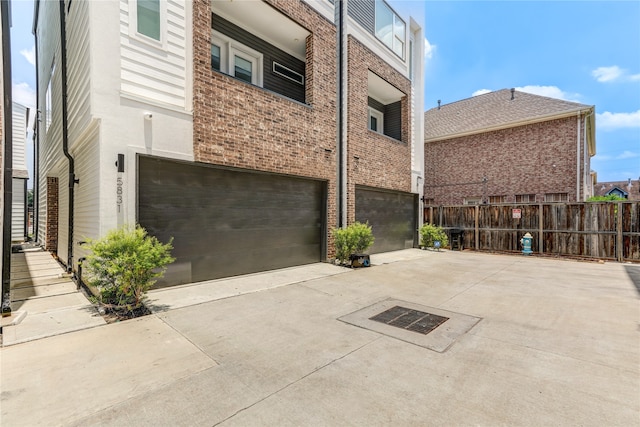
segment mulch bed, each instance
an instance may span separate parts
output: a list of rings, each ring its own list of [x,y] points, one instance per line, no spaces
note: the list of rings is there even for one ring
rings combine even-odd
[[[130,310],[124,308],[101,305],[102,306],[98,306],[98,311],[103,318],[104,318],[105,322],[109,324],[140,317],[152,314],[152,313],[147,307],[143,305],[137,308]]]

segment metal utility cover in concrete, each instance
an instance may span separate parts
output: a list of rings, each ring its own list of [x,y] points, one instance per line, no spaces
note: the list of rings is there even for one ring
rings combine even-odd
[[[369,319],[407,330],[423,334],[428,334],[443,323],[449,319],[449,318],[400,306],[396,306]]]
[[[404,341],[439,352],[444,352],[461,336],[465,334],[479,322],[481,318],[420,305],[409,302],[392,299],[388,299],[339,318],[341,321],[386,335]]]

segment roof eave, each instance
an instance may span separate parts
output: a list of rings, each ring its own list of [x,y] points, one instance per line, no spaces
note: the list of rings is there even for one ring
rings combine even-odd
[[[546,121],[565,118],[573,116],[577,113],[589,113],[594,111],[594,106],[586,106],[559,113],[555,113],[503,124],[496,126],[492,126],[459,133],[442,136],[427,138],[425,138],[425,143],[451,139],[478,134],[496,131],[525,125],[538,123]],[[591,138],[593,145],[593,151],[595,156],[595,136]],[[593,135],[595,135],[595,125],[592,125]],[[589,146],[591,155],[591,145],[590,148]]]

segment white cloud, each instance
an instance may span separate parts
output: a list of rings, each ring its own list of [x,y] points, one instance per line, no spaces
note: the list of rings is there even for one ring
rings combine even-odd
[[[26,83],[22,82],[24,83],[13,84],[12,89],[12,95],[13,101],[23,105],[31,108],[35,107],[36,103],[36,94],[35,90]]]
[[[30,50],[25,49],[21,50],[20,53],[31,65],[35,66],[35,46],[32,46]]]
[[[616,159],[622,160],[623,159],[628,159],[638,157],[639,155],[638,153],[630,152],[632,151],[625,150],[624,152],[616,157]]]
[[[601,114],[596,114],[596,128],[602,130],[615,130],[623,128],[640,128],[640,110],[630,113],[617,113],[605,112]]]
[[[572,98],[580,97],[578,94],[569,94],[563,91],[556,86],[546,86],[529,85],[522,87],[516,87],[515,89],[519,91],[542,96],[570,101],[573,102],[580,102]]]
[[[481,89],[472,93],[472,97],[473,97],[484,94],[492,92],[491,90],[485,89]]]
[[[424,43],[425,48],[424,53],[425,59],[432,59],[433,53],[436,49],[436,45],[432,45],[425,36]]]
[[[609,67],[600,67],[592,71],[592,75],[597,81],[602,82],[608,82],[613,81],[617,79],[622,75],[623,71],[617,66],[613,66]]]
[[[629,74],[628,70],[623,69],[616,65],[608,67],[599,67],[592,71],[592,76],[599,82],[605,83],[609,82],[622,81],[640,81],[640,74]]]

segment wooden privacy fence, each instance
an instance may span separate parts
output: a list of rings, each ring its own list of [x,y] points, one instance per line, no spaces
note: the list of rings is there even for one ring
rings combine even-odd
[[[561,203],[442,206],[424,207],[424,221],[442,227],[450,233],[452,229],[462,229],[464,248],[474,248],[481,251],[498,251],[517,252],[521,251],[520,239],[528,231],[533,237],[532,251],[545,254],[640,262],[640,202],[589,202],[585,203]]]

